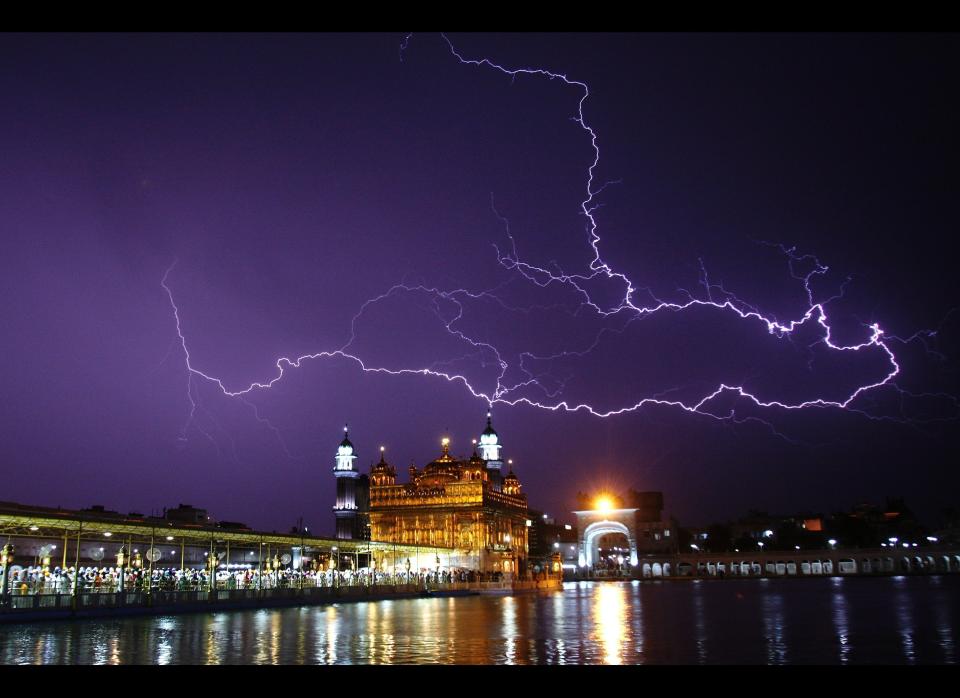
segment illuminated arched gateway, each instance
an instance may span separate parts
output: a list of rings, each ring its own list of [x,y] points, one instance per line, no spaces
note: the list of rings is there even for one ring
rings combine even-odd
[[[370,528],[372,540],[427,547],[437,546],[455,549],[456,566],[487,572],[525,572],[528,547],[526,495],[521,493],[521,483],[512,470],[505,476],[501,476],[500,443],[488,412],[486,428],[480,436],[479,454],[476,440],[471,458],[461,459],[450,454],[450,440],[444,437],[440,456],[420,469],[413,465],[409,466],[409,483],[396,484],[396,470],[387,463],[382,449],[380,462],[372,468],[370,476]]]
[[[601,538],[611,534],[621,534],[627,539],[629,553],[629,563],[631,567],[638,566],[640,554],[676,551],[676,538],[671,525],[661,521],[663,500],[661,492],[635,492],[631,490],[629,497],[631,508],[618,508],[611,497],[600,497],[594,504],[594,508],[575,511],[579,533],[578,560],[579,567],[592,567],[598,563],[598,551]]]

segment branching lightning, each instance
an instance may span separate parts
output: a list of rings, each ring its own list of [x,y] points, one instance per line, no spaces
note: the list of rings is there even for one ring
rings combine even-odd
[[[464,387],[471,396],[492,404],[521,405],[550,411],[583,412],[601,418],[633,413],[647,406],[663,406],[734,423],[761,422],[779,436],[784,436],[758,417],[738,415],[733,409],[721,414],[710,409],[724,395],[761,409],[797,410],[823,408],[854,411],[872,419],[890,419],[865,412],[856,402],[865,395],[888,387],[903,396],[914,396],[895,384],[902,368],[890,344],[920,342],[929,353],[935,353],[927,344],[937,331],[921,331],[905,339],[885,334],[878,323],[864,323],[865,338],[851,345],[836,342],[826,307],[842,296],[850,278],[846,279],[835,296],[817,301],[812,284],[829,270],[813,254],[802,254],[794,247],[763,241],[759,244],[777,247],[786,258],[790,276],[798,281],[806,297],[806,309],[797,317],[783,322],[744,301],[708,275],[706,264],[700,259],[700,283],[703,293],[677,289],[686,299],[682,302],[662,300],[649,288],[635,284],[627,275],[614,269],[601,255],[601,239],[595,214],[600,205],[595,199],[612,181],[595,188],[595,172],[601,159],[597,135],[585,118],[584,107],[591,94],[587,84],[541,68],[507,68],[486,58],[467,58],[442,34],[451,55],[462,65],[499,72],[513,80],[523,75],[561,82],[579,94],[574,121],[588,137],[594,155],[586,171],[584,196],[579,208],[586,222],[585,231],[591,255],[583,273],[566,273],[554,262],[547,268],[521,258],[508,221],[490,202],[495,216],[502,222],[509,243],[507,251],[493,245],[498,263],[513,276],[542,289],[556,286],[571,290],[580,304],[567,309],[574,318],[590,313],[596,318],[618,320],[617,327],[603,327],[584,347],[547,355],[521,351],[518,362],[509,362],[495,344],[471,336],[458,325],[464,314],[464,301],[489,300],[511,311],[525,312],[549,306],[516,307],[507,304],[498,294],[501,286],[475,291],[462,288],[447,290],[423,284],[399,283],[362,304],[352,320],[349,340],[341,347],[276,360],[276,374],[267,380],[252,382],[244,388],[229,387],[219,378],[194,365],[181,324],[180,312],[168,282],[173,265],[164,273],[161,284],[169,299],[188,374],[187,395],[191,407],[180,436],[184,440],[200,407],[198,384],[201,380],[217,387],[224,396],[241,399],[256,391],[267,391],[306,360],[343,359],[356,363],[364,372],[435,377]],[[600,408],[587,402],[563,399],[566,380],[555,378],[556,387],[547,387],[530,363],[591,354],[605,335],[621,333],[636,321],[662,313],[680,313],[705,307],[759,325],[778,339],[791,339],[800,327],[816,325],[819,343],[834,352],[879,353],[886,365],[884,374],[853,389],[843,399],[822,397],[798,401],[764,399],[743,385],[719,383],[692,400],[667,399],[668,391],[645,396],[612,408]],[[433,300],[433,310],[447,333],[472,347],[468,355],[498,367],[495,385],[485,388],[449,367],[457,361],[436,362],[420,367],[389,368],[366,361],[353,349],[359,320],[371,306],[400,294],[423,294]],[[587,286],[600,280],[622,290],[618,302],[604,304],[593,296]],[[399,45],[401,62],[413,35],[406,34]],[[455,309],[452,317],[445,317],[440,307],[441,300]],[[523,374],[523,380],[506,380],[510,370]],[[256,418],[274,430],[280,439],[279,431],[256,413]],[[943,395],[959,407],[956,397]]]

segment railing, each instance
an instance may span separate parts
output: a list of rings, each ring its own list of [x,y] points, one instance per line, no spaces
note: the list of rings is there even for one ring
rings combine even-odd
[[[540,589],[559,588],[560,579],[536,580],[452,582],[438,583],[421,579],[411,583],[321,586],[262,589],[171,590],[159,589],[115,592],[81,590],[76,596],[65,593],[35,593],[7,595],[0,606],[0,617],[10,617],[31,612],[57,612],[61,615],[123,609],[195,609],[199,607],[234,607],[247,608],[280,604],[317,603],[338,599],[347,600],[417,595],[427,592],[503,592]]]

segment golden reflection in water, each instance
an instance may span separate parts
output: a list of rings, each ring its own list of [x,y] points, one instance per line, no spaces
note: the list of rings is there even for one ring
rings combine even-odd
[[[596,634],[595,639],[599,640],[604,653],[603,660],[605,664],[622,664],[622,645],[625,639],[625,622],[627,614],[626,595],[626,589],[620,584],[600,584],[594,599],[593,613],[596,624]]]
[[[377,633],[381,638],[381,661],[385,664],[393,664],[395,659],[396,646],[394,633],[393,600],[385,600],[377,604],[381,616]]]
[[[218,655],[218,628],[222,623],[222,617],[220,618],[216,615],[212,615],[207,618],[204,636],[205,664],[210,665],[216,665],[220,663],[220,659]]]
[[[517,613],[516,606],[516,602],[513,596],[508,595],[503,597],[502,610],[502,625],[505,638],[505,663],[509,665],[516,664],[516,638],[517,630],[516,617]]]
[[[115,635],[109,640],[109,663],[115,665],[121,664],[120,653],[120,641],[119,636]]]
[[[296,620],[296,663],[302,665],[306,663],[307,659],[306,630],[309,625],[308,609],[305,607],[300,607],[297,611],[299,616]]]
[[[320,663],[331,664],[335,663],[337,659],[337,653],[336,640],[339,634],[340,618],[339,610],[336,605],[332,605],[327,610],[325,614],[325,626],[323,630],[322,635],[326,642],[325,644],[318,642],[318,660]]]
[[[552,597],[553,605],[554,627],[560,629],[566,627],[564,596],[563,591],[555,593]],[[558,637],[556,641],[556,653],[555,662],[562,665],[566,663],[566,646],[563,639]]]
[[[383,663],[382,656],[382,643],[378,629],[378,618],[380,614],[379,602],[371,602],[366,605],[368,605],[368,611],[364,626],[365,635],[369,638],[370,644],[369,650],[370,664],[376,664]]]
[[[271,622],[270,643],[269,647],[270,653],[270,663],[277,666],[281,661],[281,652],[282,614],[278,612],[273,614],[271,618]]]

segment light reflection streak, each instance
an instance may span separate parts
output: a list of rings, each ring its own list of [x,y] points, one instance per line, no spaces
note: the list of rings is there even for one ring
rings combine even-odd
[[[503,630],[505,637],[505,663],[511,665],[516,664],[516,639],[517,630],[515,600],[510,595],[503,597],[502,608],[502,616]]]
[[[224,620],[223,614],[211,616],[207,620],[207,626],[203,637],[205,654],[205,660],[207,665],[217,665],[221,662],[218,652],[220,645],[225,639],[221,639],[223,634],[219,632],[223,624]]]
[[[916,630],[913,605],[911,600],[906,592],[906,578],[902,576],[897,576],[893,580],[896,591],[895,598],[895,610],[899,633],[903,650],[903,655],[908,664],[915,664],[917,660],[914,636]]]
[[[281,663],[281,655],[280,650],[282,626],[281,620],[282,616],[280,612],[275,612],[271,618],[271,627],[269,647],[270,655],[270,664],[277,665]]]
[[[833,621],[839,645],[839,657],[840,663],[845,665],[849,663],[851,650],[848,605],[846,597],[840,588],[840,584],[833,584],[836,588],[832,595],[833,613]],[[839,578],[835,578],[838,583],[843,581]]]
[[[621,585],[602,584],[599,588],[595,597],[595,603],[594,614],[597,626],[597,638],[600,642],[604,653],[603,660],[605,664],[622,664],[622,644],[624,640],[624,622],[626,614],[625,588]]]
[[[704,603],[703,596],[703,583],[700,579],[693,582],[693,596],[695,640],[698,663],[705,664],[707,659],[706,625]]]
[[[785,621],[783,611],[783,598],[780,593],[771,591],[763,595],[762,602],[765,633],[767,644],[767,663],[781,665],[787,663],[787,645],[785,639]]]
[[[267,652],[268,648],[268,644],[262,641],[268,629],[268,626],[271,615],[269,611],[266,610],[256,611],[254,618],[254,625],[255,631],[254,636],[258,639],[256,646],[258,651],[255,657],[255,663],[260,664],[266,664],[268,660]]]
[[[955,642],[953,635],[953,629],[950,619],[953,615],[952,613],[938,612],[934,612],[936,620],[936,628],[939,639],[939,645],[943,653],[943,660],[945,664],[954,664],[956,655]],[[941,577],[935,576],[930,578],[931,585],[935,587],[941,587],[942,583]],[[937,596],[939,600],[944,600],[944,596],[943,591],[938,589]],[[947,601],[948,607],[952,612],[952,599]]]
[[[160,618],[158,624],[158,632],[155,634],[158,635],[156,660],[158,665],[167,665],[171,663],[173,654],[170,639],[175,630],[175,621],[170,618]]]

